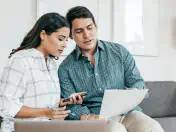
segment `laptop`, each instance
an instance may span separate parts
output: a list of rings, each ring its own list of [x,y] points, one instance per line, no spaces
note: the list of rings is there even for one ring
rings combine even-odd
[[[89,121],[91,120],[79,121],[81,120],[73,121],[58,121],[54,120],[56,121],[15,121],[14,126],[14,132],[107,132],[107,123],[105,121],[93,120]]]

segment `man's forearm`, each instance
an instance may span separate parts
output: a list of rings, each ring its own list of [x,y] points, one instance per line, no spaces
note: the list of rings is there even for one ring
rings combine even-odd
[[[83,114],[80,118],[80,120],[86,120],[86,119],[88,115],[89,114]]]
[[[73,120],[81,120],[81,116],[85,114],[86,115],[90,114],[90,112],[88,108],[86,107],[88,106],[76,105],[71,105],[67,106],[67,109],[72,111],[71,112],[75,114],[74,116],[70,115],[69,116],[70,119]]]

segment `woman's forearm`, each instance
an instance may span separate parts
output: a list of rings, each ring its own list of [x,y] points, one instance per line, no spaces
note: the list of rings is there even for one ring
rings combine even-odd
[[[15,118],[35,118],[42,117],[46,117],[46,112],[49,110],[46,108],[33,108],[25,106],[22,106],[22,107],[18,113],[16,114]]]

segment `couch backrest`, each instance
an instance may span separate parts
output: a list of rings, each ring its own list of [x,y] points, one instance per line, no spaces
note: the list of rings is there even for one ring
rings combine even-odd
[[[165,117],[176,116],[176,82],[168,81],[155,81],[153,82],[146,82],[146,85],[149,90],[149,97],[143,101],[140,105],[140,106],[143,110],[143,112],[152,117]]]

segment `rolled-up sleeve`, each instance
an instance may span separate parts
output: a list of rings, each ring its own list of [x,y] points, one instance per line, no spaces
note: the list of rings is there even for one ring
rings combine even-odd
[[[9,60],[4,69],[3,70],[0,81],[0,116],[2,116],[4,118],[13,118],[20,110],[23,104],[22,104],[21,100],[25,92],[26,84],[26,78],[25,73],[26,75],[26,69],[25,64],[23,60],[23,58],[19,57],[13,58],[13,55]]]
[[[72,93],[76,93],[77,92],[75,87],[70,77],[69,78],[69,73],[65,68],[60,66],[58,72],[60,84],[61,89],[61,93],[62,97],[66,98],[70,96]],[[83,105],[71,105],[67,106],[67,109],[71,110],[71,112],[75,114],[74,116],[70,115],[69,114],[69,119],[74,120],[79,120],[80,118],[83,114],[90,114],[90,112],[87,106]]]

